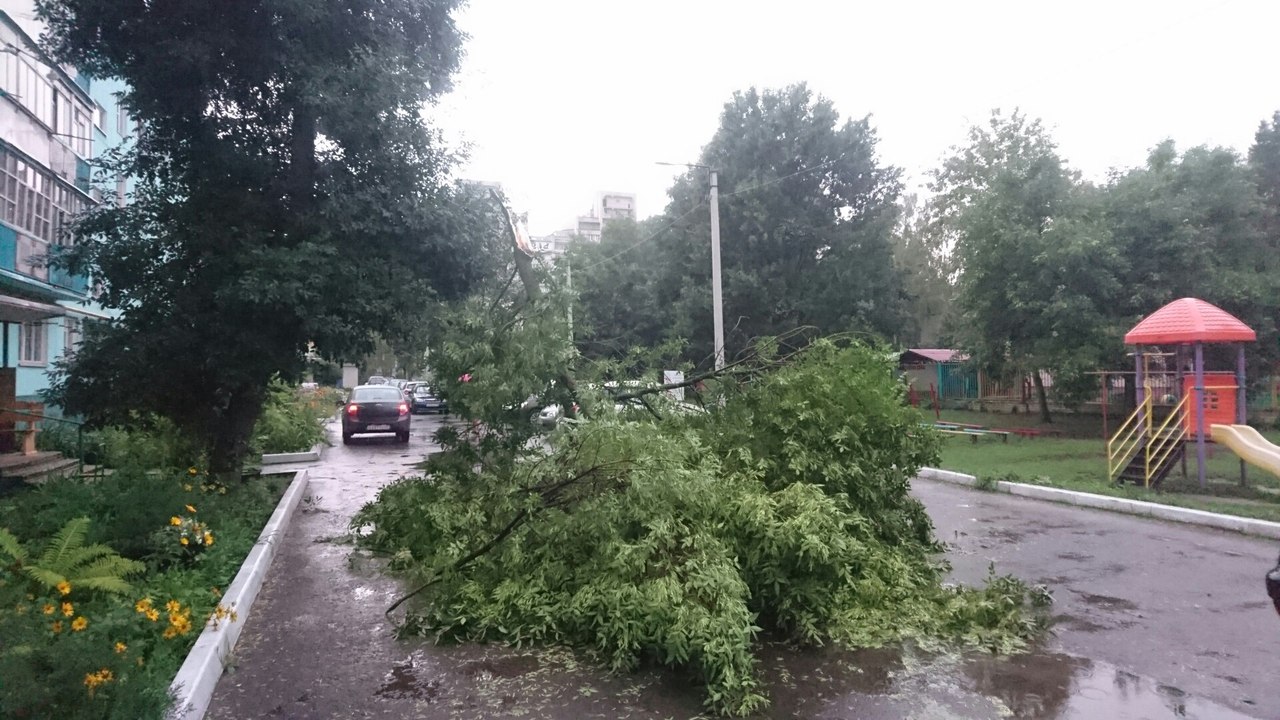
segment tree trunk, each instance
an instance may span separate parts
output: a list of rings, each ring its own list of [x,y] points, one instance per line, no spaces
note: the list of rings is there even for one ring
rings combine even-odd
[[[525,290],[527,301],[532,304],[542,297],[542,291],[532,265],[531,257],[519,246],[514,220],[502,197],[496,190],[490,189],[490,194],[497,204],[507,221],[507,227],[512,244],[516,269]],[[563,368],[557,378],[568,400],[561,405],[564,418],[573,419],[577,417],[577,402],[576,381],[569,369]]]
[[[215,430],[209,450],[210,474],[224,483],[241,478],[243,462],[248,452],[253,431],[261,412],[264,396],[262,390],[245,388],[233,394]]]
[[[1041,421],[1044,423],[1052,423],[1052,418],[1050,413],[1046,389],[1043,380],[1041,373],[1038,369],[1032,372],[1033,381],[1036,391],[1040,409]]]

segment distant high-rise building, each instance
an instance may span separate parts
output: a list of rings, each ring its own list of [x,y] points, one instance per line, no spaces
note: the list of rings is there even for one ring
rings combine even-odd
[[[612,220],[625,218],[633,220],[637,219],[636,206],[636,198],[635,194],[612,192],[604,192],[600,194],[599,207],[599,217],[606,222]]]
[[[575,238],[585,241],[597,243],[601,242],[604,226],[611,221],[625,218],[636,219],[636,198],[634,194],[615,192],[602,192],[596,205],[589,214],[578,217],[573,228],[563,229],[544,236],[533,238],[532,243],[535,251],[546,256],[557,257],[563,254]]]

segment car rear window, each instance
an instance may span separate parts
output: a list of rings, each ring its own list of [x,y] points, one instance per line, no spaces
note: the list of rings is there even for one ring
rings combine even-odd
[[[377,387],[360,387],[353,390],[351,398],[352,402],[367,402],[394,401],[402,399],[402,394],[398,389],[392,386],[379,386]]]

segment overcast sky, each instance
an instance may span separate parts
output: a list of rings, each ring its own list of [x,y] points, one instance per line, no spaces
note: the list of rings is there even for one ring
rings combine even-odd
[[[1109,168],[1140,164],[1151,146],[1168,136],[1184,148],[1199,144],[1227,145],[1245,153],[1260,122],[1280,108],[1279,2],[1092,1],[908,2],[705,0],[473,0],[458,18],[470,38],[456,90],[434,113],[452,140],[470,144],[470,158],[458,174],[466,178],[501,181],[536,235],[572,225],[575,217],[589,210],[599,190],[634,191],[642,218],[662,211],[675,168],[656,166],[655,161],[692,162],[715,131],[722,106],[736,90],[806,81],[849,118],[870,114],[880,137],[880,158],[907,171],[908,185],[919,184],[973,122],[982,122],[993,108],[1020,109],[1047,122],[1068,161],[1091,178],[1104,179]]]

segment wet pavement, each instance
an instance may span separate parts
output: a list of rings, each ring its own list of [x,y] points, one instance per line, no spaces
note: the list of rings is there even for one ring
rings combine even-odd
[[[1039,651],[1007,658],[934,656],[900,650],[800,652],[767,640],[760,651],[761,671],[773,704],[761,717],[865,720],[1025,718],[1075,720],[1099,718],[1231,720],[1280,716],[1280,689],[1270,684],[1280,666],[1265,650],[1280,640],[1280,621],[1262,605],[1261,578],[1274,554],[1269,544],[1244,538],[925,482],[914,488],[934,516],[940,538],[955,544],[950,553],[959,581],[979,580],[993,560],[998,570],[1049,584],[1058,600],[1058,633]],[[384,485],[413,469],[428,453],[439,418],[418,416],[409,447],[380,439],[327,449],[255,605],[207,715],[211,720],[417,718],[700,718],[701,693],[691,678],[653,667],[626,676],[610,676],[582,657],[563,650],[520,650],[497,646],[436,646],[418,637],[398,641],[383,611],[401,592],[402,584],[380,572],[380,562],[346,543],[347,520]]]

